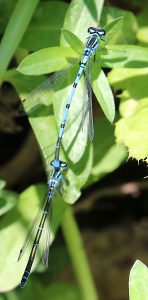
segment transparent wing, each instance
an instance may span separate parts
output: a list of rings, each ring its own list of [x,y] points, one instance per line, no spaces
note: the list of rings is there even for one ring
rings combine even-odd
[[[80,59],[81,59],[81,55],[78,55],[78,56],[73,59],[72,59],[71,63],[66,66],[63,70],[56,72],[40,85],[36,88],[28,95],[26,99],[24,99],[20,105],[18,107],[17,111],[17,115],[22,116],[26,114],[31,114],[35,112],[36,110],[40,109],[41,106],[49,106],[50,102],[51,103],[53,89],[59,85],[57,84],[62,82],[61,81],[67,76],[67,72],[74,66],[79,63]]]
[[[92,90],[90,82],[90,71],[91,66],[89,61],[88,63],[85,70],[85,77],[84,90],[84,94],[82,106],[82,131],[83,129],[85,120],[88,119],[87,121],[88,123],[88,133],[90,141],[91,143],[94,137],[94,132],[93,117],[92,100]]]
[[[44,202],[40,208],[34,219],[32,224],[30,228],[23,244],[20,250],[18,257],[18,262],[21,259],[25,252],[29,244],[30,240],[32,240],[32,239],[34,235],[35,230],[37,230],[41,216],[43,212],[47,198],[48,197],[46,197]]]
[[[87,90],[88,98],[88,132],[90,141],[91,143],[94,137],[94,127],[93,116],[92,99],[92,90],[90,82],[90,77],[91,69],[90,71],[91,66],[89,61],[86,69],[86,75],[85,77]]]
[[[52,201],[51,203],[49,213],[49,217],[47,217],[44,228],[42,241],[42,245],[41,254],[43,266],[44,264],[46,268],[47,266],[48,268],[48,261],[49,255],[50,243],[51,229],[50,225],[52,217]]]

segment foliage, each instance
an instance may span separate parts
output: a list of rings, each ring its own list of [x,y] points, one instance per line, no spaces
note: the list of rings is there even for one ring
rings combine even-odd
[[[83,95],[83,78],[81,81],[69,114],[61,150],[61,159],[68,161],[68,169],[65,175],[68,182],[64,188],[63,200],[57,192],[54,203],[54,213],[52,226],[53,238],[67,207],[67,203],[74,203],[81,196],[81,189],[95,182],[118,167],[127,156],[126,145],[129,155],[139,160],[147,157],[147,102],[148,92],[146,82],[147,77],[148,57],[147,41],[146,36],[147,28],[146,20],[140,28],[133,13],[114,7],[103,7],[103,1],[96,0],[92,1],[72,0],[70,4],[60,1],[32,1],[19,1],[3,0],[4,6],[0,3],[0,29],[3,36],[0,47],[0,82],[8,81],[14,86],[21,99],[25,98],[31,90],[45,80],[45,74],[61,70],[66,64],[73,65],[68,71],[58,87],[54,87],[54,100],[52,106],[52,99],[45,89],[43,95],[46,100],[40,109],[29,115],[29,120],[41,149],[47,166],[53,158],[58,131],[66,99],[69,94],[72,82],[78,69],[78,55],[82,54],[83,44],[87,35],[87,28],[102,23],[107,33],[108,44],[102,46],[96,57],[96,64],[91,60],[92,73],[91,80],[94,93],[105,115],[95,119],[95,129],[96,135],[93,144],[87,143],[87,132],[86,128],[81,132],[81,99]],[[5,215],[1,222],[0,239],[4,241],[0,262],[1,271],[0,288],[1,292],[9,291],[18,285],[24,261],[16,266],[16,254],[19,250],[21,242],[25,236],[34,213],[38,209],[46,191],[46,186],[32,186],[21,195],[17,204],[18,196],[11,192],[2,190],[1,198],[5,201],[6,197],[9,203],[0,208],[0,213]],[[52,284],[50,288],[52,299],[62,299],[60,294],[64,293],[66,299],[81,299],[77,290],[68,286],[58,286],[52,290]],[[120,97],[120,109],[121,118],[116,123],[116,141],[123,144],[117,147],[114,142],[114,127],[110,125],[108,121],[113,122],[115,113],[113,96],[108,80],[115,92],[122,90]],[[21,64],[17,69],[6,70],[13,56]],[[33,298],[30,287],[26,297]],[[108,68],[112,69],[107,78],[105,74]],[[139,24],[142,18],[139,13],[138,20]],[[16,243],[13,243],[17,232]],[[7,27],[6,24],[9,16],[10,18]],[[134,45],[138,40],[140,45]],[[43,294],[44,289],[40,288]],[[34,286],[34,282],[29,284]]]
[[[148,282],[148,270],[147,268],[141,261],[137,260],[134,264],[130,272],[129,283],[129,296],[130,300],[145,300],[147,299],[148,289],[147,280]]]

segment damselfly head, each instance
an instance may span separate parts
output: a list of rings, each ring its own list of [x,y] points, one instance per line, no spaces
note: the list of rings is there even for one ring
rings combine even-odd
[[[104,30],[100,27],[97,28],[93,27],[89,27],[88,30],[89,33],[92,34],[96,34],[100,36],[105,36],[105,30]]]
[[[62,168],[66,168],[67,167],[67,163],[62,161],[60,161],[56,159],[53,160],[53,162],[52,160],[50,164],[56,169],[60,169],[62,166]]]

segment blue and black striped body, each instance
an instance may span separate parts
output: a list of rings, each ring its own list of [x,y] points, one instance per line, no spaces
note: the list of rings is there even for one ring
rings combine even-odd
[[[48,214],[55,192],[57,185],[58,187],[62,180],[62,174],[61,170],[67,167],[66,163],[59,160],[59,157],[61,142],[64,132],[64,128],[66,123],[68,114],[70,107],[76,88],[83,73],[86,65],[91,57],[99,46],[99,41],[105,34],[104,29],[91,27],[87,30],[90,34],[87,40],[86,44],[84,48],[82,59],[80,63],[80,67],[78,73],[71,89],[70,95],[69,95],[63,115],[61,125],[59,131],[58,138],[56,144],[56,148],[54,160],[50,163],[53,167],[48,183],[49,189],[45,202],[43,211],[34,241],[28,261],[28,262],[21,280],[21,285],[22,289],[26,285],[33,263],[39,244],[43,230]],[[18,261],[21,257],[24,252],[25,246],[23,246],[19,254]]]
[[[61,180],[62,180],[62,176],[60,168],[55,168],[51,173],[50,178],[48,182],[49,186],[49,190],[47,196],[43,212],[34,241],[31,252],[29,257],[28,262],[25,269],[23,276],[22,275],[21,285],[22,289],[26,284],[30,273],[35,256],[37,251],[42,233],[46,219],[47,218],[51,203],[52,203],[52,199],[53,199],[56,187],[59,185]]]
[[[71,89],[71,91],[66,103],[66,105],[62,119],[62,121],[60,127],[57,141],[56,146],[55,156],[55,160],[57,160],[59,159],[59,155],[61,142],[64,132],[65,125],[67,120],[68,113],[72,102],[75,91],[80,79],[89,60],[91,56],[95,54],[95,52],[99,46],[99,42],[101,38],[101,34],[96,33],[97,28],[90,27],[87,31],[91,34],[90,35],[87,39],[87,40],[83,53],[82,59],[80,63],[80,67],[75,80]],[[104,29],[103,31],[101,28],[102,35],[105,35]]]

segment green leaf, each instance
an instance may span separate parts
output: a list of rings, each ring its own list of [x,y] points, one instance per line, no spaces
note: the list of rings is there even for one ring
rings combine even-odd
[[[36,7],[39,1],[40,0],[31,0],[33,1],[28,0],[24,1],[25,0],[18,0],[6,28],[5,32],[1,41],[0,50],[0,62],[1,60],[0,69],[0,73],[1,73],[5,72],[17,48],[26,29],[30,21]]]
[[[106,37],[105,38],[109,44],[114,44],[118,43],[119,33],[120,31],[121,33],[124,22],[124,17],[122,16],[120,17],[119,17],[115,19],[103,27],[106,33]]]
[[[141,46],[147,46],[148,44],[148,27],[143,27],[139,29],[137,33],[137,38],[140,43]]]
[[[115,30],[116,31],[112,30],[111,43],[114,44],[131,44],[135,43],[138,27],[136,18],[132,12],[121,9],[116,7],[110,6],[104,6],[103,9],[101,16],[101,23],[102,27],[109,23],[115,19],[120,18],[118,17],[123,17],[123,25],[121,29],[119,25],[119,31]]]
[[[110,122],[113,122],[115,115],[115,107],[113,95],[107,79],[103,71],[99,69],[97,65],[94,65],[92,78],[93,82],[92,84],[93,90],[102,109],[105,115]]]
[[[148,49],[143,47],[138,46],[126,45],[108,45],[107,48],[108,49],[108,53],[104,55],[102,54],[101,56],[100,63],[102,67],[119,68],[123,68],[121,67],[128,68],[144,68],[148,67]]]
[[[21,276],[26,262],[23,258],[22,261],[17,264],[17,258],[18,254],[26,235],[27,231],[29,228],[30,224],[33,220],[34,215],[37,211],[36,210],[39,206],[40,199],[43,199],[45,192],[45,188],[37,186],[39,188],[32,187],[25,192],[20,196],[20,200],[18,202],[18,206],[14,208],[6,214],[4,216],[1,221],[0,226],[0,238],[3,242],[3,246],[1,250],[0,263],[1,274],[0,279],[0,292],[5,292],[9,290],[14,288],[20,281]],[[30,198],[31,200],[31,206],[30,203]],[[15,237],[17,233],[17,238]],[[29,256],[29,251],[27,253]]]
[[[140,101],[136,106],[134,112],[133,110],[133,114],[128,117],[123,118],[119,121],[116,124],[116,128],[115,133],[117,141],[117,143],[122,143],[128,148],[129,156],[134,158],[138,160],[138,161],[141,159],[145,160],[148,156],[148,142],[147,138],[148,126],[147,118],[148,112],[148,108],[147,101],[148,103],[148,98],[145,98],[140,100]]]
[[[109,33],[114,33],[114,34],[118,33],[119,29],[120,31],[123,25],[124,17],[122,16],[120,17],[119,17],[115,19],[109,23],[107,24],[103,27],[104,29],[108,36],[109,35],[111,34]]]
[[[1,216],[13,208],[16,204],[18,199],[18,195],[15,193],[11,191],[7,190],[0,190],[0,216]]]
[[[114,131],[114,126],[111,126],[105,117],[97,117],[94,124],[95,134],[93,144],[93,150],[94,154],[93,159],[93,165],[91,171],[91,173],[86,186],[90,185],[99,180],[103,177],[117,169],[121,164],[127,157],[127,153],[125,147],[121,145],[116,146],[118,145],[115,144]]]
[[[68,30],[63,29],[62,32],[63,35],[66,42],[67,42],[68,46],[72,48],[75,52],[79,54],[83,52],[83,46],[84,48],[83,44],[79,38],[74,34]]]
[[[130,272],[129,283],[129,294],[130,300],[147,300],[148,290],[148,283],[147,285],[148,279],[148,270],[146,266],[141,261],[137,260],[134,264]]]
[[[32,246],[32,238],[30,244],[23,257],[21,261],[17,265],[16,263],[17,259],[20,249],[32,222],[42,202],[44,201],[47,190],[47,185],[36,185],[38,186],[33,186],[24,191],[20,196],[17,207],[13,208],[13,210],[5,215],[1,221],[0,226],[0,237],[3,242],[3,246],[1,250],[0,263],[1,274],[0,281],[0,291],[3,292],[7,291],[15,287],[19,283],[27,260]],[[67,206],[65,202],[56,194],[53,204],[53,216],[51,224],[51,242],[53,239],[56,231],[59,225],[60,221]],[[40,256],[40,251],[38,251],[36,260],[34,264],[34,268]],[[29,204],[31,199],[31,205]],[[16,237],[16,232],[17,234],[17,240]]]
[[[65,67],[67,63],[68,63],[72,62],[74,57],[75,57],[75,53],[71,48],[57,47],[50,47],[52,48],[48,48],[40,50],[31,54],[24,59],[21,63],[18,68],[18,71],[26,75],[37,75],[46,74],[52,72],[57,71]]]
[[[48,1],[46,2],[41,2],[38,6],[36,10],[32,20],[28,27],[28,28],[21,42],[21,46],[24,48],[28,49],[30,51],[36,51],[40,49],[49,47],[58,46],[60,42],[61,27],[63,26],[64,18],[66,11],[68,7],[68,3],[63,2],[59,1]]]
[[[148,93],[148,87],[147,83],[148,79],[148,68],[143,68],[135,69],[137,68],[131,69],[122,69],[118,68],[120,69],[115,69],[110,72],[108,76],[108,79],[110,83],[113,87],[115,91],[115,92],[119,90],[125,90],[120,96],[121,98],[137,100],[143,98],[147,97]],[[127,109],[128,111],[128,106]]]
[[[100,0],[98,4],[98,0],[90,1],[76,0],[72,0],[74,1],[71,1],[65,17],[63,28],[72,32],[77,36],[83,41],[87,36],[87,31],[90,26],[95,26],[95,27],[101,22],[99,22],[104,0]],[[62,35],[61,44],[63,46],[67,45]]]

